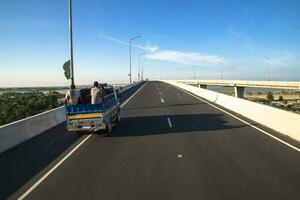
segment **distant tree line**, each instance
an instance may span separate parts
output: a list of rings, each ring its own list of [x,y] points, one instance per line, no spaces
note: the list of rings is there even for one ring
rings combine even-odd
[[[4,92],[11,91],[15,92],[22,91],[27,91],[25,92],[30,91],[55,91],[60,90],[69,89],[69,87],[63,86],[59,86],[55,87],[19,87],[5,88],[1,87],[0,90],[0,92]]]
[[[47,110],[55,108],[59,106],[58,99],[62,96],[58,92],[50,91],[46,94],[36,91],[31,91],[27,93],[7,92],[0,94],[0,125],[2,125],[34,115],[42,112]]]

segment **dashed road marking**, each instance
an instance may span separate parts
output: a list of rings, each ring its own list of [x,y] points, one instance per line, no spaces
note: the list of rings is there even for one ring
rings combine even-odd
[[[172,128],[172,124],[170,118],[168,116],[167,120],[170,128]]]
[[[161,102],[164,103],[164,99],[162,98],[162,94],[160,90],[159,93],[159,94],[161,98]],[[158,89],[159,89],[159,88],[158,87]]]

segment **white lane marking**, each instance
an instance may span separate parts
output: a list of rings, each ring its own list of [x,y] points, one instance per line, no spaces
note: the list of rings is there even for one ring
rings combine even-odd
[[[182,158],[183,157],[182,154],[178,154],[177,156],[178,158]]]
[[[161,89],[157,88],[158,91]]]
[[[38,186],[56,169],[66,160],[84,143],[94,134],[90,134],[82,141],[76,146],[61,160],[45,174],[36,182],[21,196],[17,199],[19,200],[23,200],[25,198]],[[124,102],[121,106],[122,107],[133,97],[147,84],[145,83],[142,87],[137,90],[131,97]]]
[[[295,150],[299,152],[300,152],[300,148],[298,148],[288,143],[273,135],[250,123],[230,113],[222,109],[199,97],[184,90],[178,87],[175,87],[186,93],[202,101],[219,110],[231,116],[248,125],[257,130],[274,139],[278,141]]]
[[[161,102],[164,103],[164,99],[162,98],[162,94],[159,90],[159,94],[161,98]]]
[[[29,194],[41,183],[56,169],[69,157],[85,142],[92,136],[92,135],[93,134],[89,135],[82,141],[71,151],[61,160],[53,167],[44,175],[34,184],[21,196],[18,199],[18,200],[22,200]]]
[[[120,106],[122,107],[130,100],[144,87],[147,83],[146,83],[141,87],[129,98]]]
[[[167,118],[170,129],[172,126],[172,124],[170,118],[169,117]]]

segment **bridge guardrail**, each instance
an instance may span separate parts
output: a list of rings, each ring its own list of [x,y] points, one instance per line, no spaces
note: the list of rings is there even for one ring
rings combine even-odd
[[[300,115],[298,114],[258,103],[249,101],[244,99],[238,98],[231,96],[204,89],[174,81],[163,81],[180,88],[209,101],[240,114],[246,117],[263,125],[281,133],[299,141],[300,141]]]
[[[300,90],[300,82],[290,81],[253,81],[235,80],[169,80],[171,81],[175,81],[179,83],[189,84],[202,85],[219,86],[236,87],[234,86],[241,87],[245,87],[264,88],[268,88],[287,89]]]
[[[0,126],[0,153],[27,140],[53,127],[65,121],[66,120],[65,115],[65,110],[63,106],[60,107],[22,119],[15,122],[10,123],[6,125]],[[129,85],[124,86],[121,92],[125,92],[127,90],[137,85],[142,82],[136,82]]]

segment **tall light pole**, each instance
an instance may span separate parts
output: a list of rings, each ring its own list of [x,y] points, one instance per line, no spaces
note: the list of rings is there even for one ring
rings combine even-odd
[[[196,78],[196,66],[194,65],[192,65],[194,72],[194,81]]]
[[[70,66],[71,82],[71,88],[74,87],[75,87],[74,81],[74,77],[73,60],[73,43],[72,26],[72,0],[69,0],[69,40],[70,56]]]
[[[140,63],[141,65],[141,76],[141,80],[144,80],[144,66],[143,68],[142,64],[146,62],[146,60],[145,60]]]
[[[141,56],[145,55],[145,53],[141,53],[140,55],[139,53],[139,63],[138,76],[140,82],[141,79]]]
[[[267,60],[268,66],[268,81],[272,80],[270,78],[270,57],[267,56],[263,57]]]
[[[132,79],[131,68],[131,45],[132,41],[136,39],[142,37],[139,35],[134,37],[133,37],[129,39],[129,60],[130,64],[129,62],[130,66],[130,70],[129,74],[130,80],[130,85],[132,83]]]
[[[219,62],[219,63],[221,66],[221,79],[222,81],[224,77],[223,76],[223,62]]]

